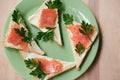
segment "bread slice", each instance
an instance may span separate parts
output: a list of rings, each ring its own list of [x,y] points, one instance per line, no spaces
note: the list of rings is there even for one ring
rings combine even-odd
[[[44,9],[48,9],[46,5],[44,4],[50,0],[46,0],[44,2],[35,13],[28,18],[28,21],[33,25],[39,29],[44,32],[48,31],[47,30],[46,28],[40,28],[39,25],[39,21],[41,17],[42,10]],[[55,9],[57,14],[57,17],[55,22],[55,26],[53,27],[55,27],[54,34],[54,40],[58,45],[62,45],[62,42],[60,32],[60,28],[58,22],[58,9]],[[52,1],[54,0],[51,0]]]
[[[27,60],[27,59],[36,58],[41,58],[39,59],[43,58],[41,59],[46,59],[50,61],[53,60],[55,60],[61,63],[62,63],[63,67],[62,66],[62,71],[61,71],[57,73],[51,73],[46,75],[44,79],[45,80],[49,80],[49,79],[54,77],[59,74],[64,72],[74,67],[75,65],[75,63],[73,62],[62,61],[57,59],[50,58],[46,56],[42,56],[34,53],[29,53],[22,51],[19,52],[22,54],[22,57]],[[35,79],[35,80],[39,80],[36,76]],[[24,56],[24,54],[25,54],[25,55]],[[25,57],[26,57],[27,58],[25,58]]]
[[[12,20],[11,18],[10,22],[7,33],[6,34],[4,41],[4,46],[6,47],[15,48],[16,49],[23,50],[18,43],[18,45],[13,45],[13,44],[8,42],[8,37],[11,32],[11,26],[16,23],[12,21]],[[29,51],[27,52],[33,52],[38,53],[42,55],[45,53],[38,47],[37,43],[33,40],[32,40],[31,44],[32,45],[28,44]],[[26,27],[22,24],[20,24],[20,27],[24,27],[26,31],[28,31]]]
[[[90,38],[91,39],[89,43],[87,45],[84,52],[80,54],[75,51],[76,47],[75,48],[74,43],[72,39],[71,40],[72,35],[73,35],[71,31],[67,28],[67,30],[69,37],[72,48],[72,50],[74,57],[76,65],[76,68],[79,70],[82,63],[83,62],[86,55],[90,48],[91,48],[92,44],[97,36],[97,34],[98,34],[96,30],[95,30],[93,34]],[[73,21],[73,25],[81,25],[81,24],[75,21]],[[69,26],[71,25],[67,25],[65,26]]]

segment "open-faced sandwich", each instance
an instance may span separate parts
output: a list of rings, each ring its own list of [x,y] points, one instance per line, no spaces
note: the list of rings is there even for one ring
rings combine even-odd
[[[67,14],[63,14],[63,18],[67,29],[68,35],[69,33],[69,38],[71,43],[72,49],[76,64],[77,69],[79,69],[81,64],[83,61],[89,49],[91,48],[92,44],[97,36],[98,32],[97,32],[95,27],[90,24],[89,24],[84,21],[83,20],[81,24],[77,22],[74,20],[72,15]]]
[[[59,17],[58,19],[59,15],[58,10],[60,10],[62,6],[62,2],[61,2],[58,0],[45,0],[44,2],[39,8],[33,15],[28,18],[30,19],[28,19],[30,23],[39,29],[40,29],[40,30],[42,33],[49,32],[49,29],[53,29],[54,35],[52,35],[54,40],[55,41],[56,41],[58,45],[62,45],[61,37],[60,32],[59,21]]]
[[[31,70],[30,75],[33,75],[35,78],[35,80],[48,80],[53,77],[54,77],[59,74],[68,70],[74,67],[75,65],[75,63],[73,62],[62,61],[57,59],[50,58],[46,56],[39,55],[34,53],[29,53],[22,51],[20,51],[20,52],[25,60],[26,67],[30,69]]]
[[[13,48],[29,52],[33,52],[41,54],[44,54],[44,52],[39,48],[37,44],[33,39],[32,34],[27,28],[27,26],[23,18],[22,17],[22,16],[18,10],[14,10],[13,14],[12,15],[12,19],[11,17],[10,22],[8,30],[4,41],[4,45],[7,47]]]

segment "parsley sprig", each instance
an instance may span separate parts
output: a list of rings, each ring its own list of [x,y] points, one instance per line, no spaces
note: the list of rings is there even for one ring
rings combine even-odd
[[[26,65],[27,68],[32,69],[31,73],[30,71],[30,75],[36,76],[41,79],[44,79],[46,75],[40,67],[41,63],[41,62],[36,63],[34,60],[35,59],[29,59],[24,61]]]
[[[32,69],[36,66],[36,64],[34,60],[35,59],[29,59],[24,61],[26,65],[27,68]]]
[[[65,14],[63,14],[63,19],[66,25],[73,24],[73,15]]]
[[[31,32],[26,30],[25,28],[21,27],[20,29],[18,28],[14,28],[15,32],[20,36],[23,37],[22,41],[30,44],[31,46],[32,37],[32,33]],[[21,24],[25,26],[27,26],[23,18],[22,17],[21,13],[17,10],[14,10],[12,16],[12,20],[18,24],[20,25]]]
[[[43,32],[43,31],[38,32],[38,36],[37,34],[36,38],[38,40],[44,39],[42,40],[45,41],[53,40],[54,34],[54,29],[56,28],[52,28],[46,27],[48,28],[45,28],[49,30],[47,32]]]
[[[85,49],[81,43],[77,43],[79,44],[76,44],[76,48],[75,51],[80,54],[84,52],[85,50]]]
[[[81,26],[83,30],[79,29],[81,30],[79,30],[82,34],[87,35],[92,32],[92,25],[87,23],[84,21],[82,21]]]
[[[49,1],[46,2],[48,3],[45,3],[46,6],[51,9],[56,9],[54,8],[61,9],[62,7],[62,2],[59,1],[61,0],[57,0],[53,1],[49,0]]]
[[[18,24],[24,24],[25,23],[19,11],[18,10],[14,10],[12,16],[12,20]]]

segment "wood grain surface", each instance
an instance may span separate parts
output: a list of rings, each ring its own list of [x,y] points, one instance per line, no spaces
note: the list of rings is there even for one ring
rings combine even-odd
[[[98,53],[96,57],[96,58],[93,63],[87,71],[79,78],[76,80],[120,80],[120,0],[83,0],[85,3],[91,10],[95,16],[99,25],[101,37],[100,41],[100,45]],[[2,34],[0,34],[0,80],[24,80],[11,66],[9,63],[3,50],[2,39]],[[0,32],[2,33],[4,26],[5,21],[9,13],[20,0],[0,0]]]

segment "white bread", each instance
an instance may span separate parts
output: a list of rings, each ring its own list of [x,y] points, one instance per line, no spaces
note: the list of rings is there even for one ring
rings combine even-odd
[[[57,73],[55,73],[47,74],[45,78],[44,79],[44,80],[48,80],[53,77],[54,77],[59,74],[68,70],[74,67],[75,65],[75,63],[73,62],[62,61],[57,59],[50,58],[46,56],[42,56],[34,53],[29,53],[22,51],[19,52],[23,55],[24,59],[28,60],[26,59],[37,58],[44,58],[48,60],[54,60],[58,61],[63,64],[63,70],[61,72]],[[35,80],[41,80],[39,79],[35,77]],[[26,57],[26,58],[25,59],[25,57]]]
[[[98,34],[98,33],[95,29],[95,31],[91,38],[90,38],[92,42],[94,42]]]
[[[97,32],[96,30],[95,32],[91,38],[90,37],[91,41],[88,43],[87,47],[86,47],[84,52],[79,55],[80,54],[75,51],[74,43],[71,39],[72,35],[71,31],[68,29],[67,30],[69,37],[72,48],[72,50],[74,57],[76,65],[76,68],[79,70],[83,61],[84,61],[84,59],[92,44],[97,36],[98,33]],[[76,24],[80,25],[78,22],[74,21],[73,20],[73,25],[78,25]],[[67,25],[65,26],[70,26],[68,25]]]
[[[4,46],[7,47],[13,48],[17,49],[22,50],[22,49],[19,44],[18,46],[12,44],[7,41],[9,35],[11,31],[11,26],[16,22],[11,21],[13,20],[11,18],[10,22],[7,33],[6,34],[4,42]],[[33,40],[31,43],[31,44],[32,45],[28,44],[29,50],[29,52],[33,52],[38,53],[42,55],[45,53],[38,47],[37,43]],[[27,31],[28,31],[26,27],[25,26],[21,24],[20,27],[24,27],[26,30]]]
[[[46,0],[44,2],[35,13],[28,18],[28,21],[33,25],[42,31],[45,32],[48,30],[44,28],[40,28],[39,25],[39,21],[41,17],[42,16],[40,16],[43,9],[48,9],[46,5],[44,4],[48,1],[50,0]],[[55,35],[54,36],[54,40],[57,44],[61,46],[62,44],[61,35],[60,34],[60,30],[58,22],[58,16],[57,16],[55,24],[56,29],[55,27],[54,33]],[[57,14],[58,15],[58,11],[59,10],[55,9]],[[51,0],[52,1],[54,0]]]

